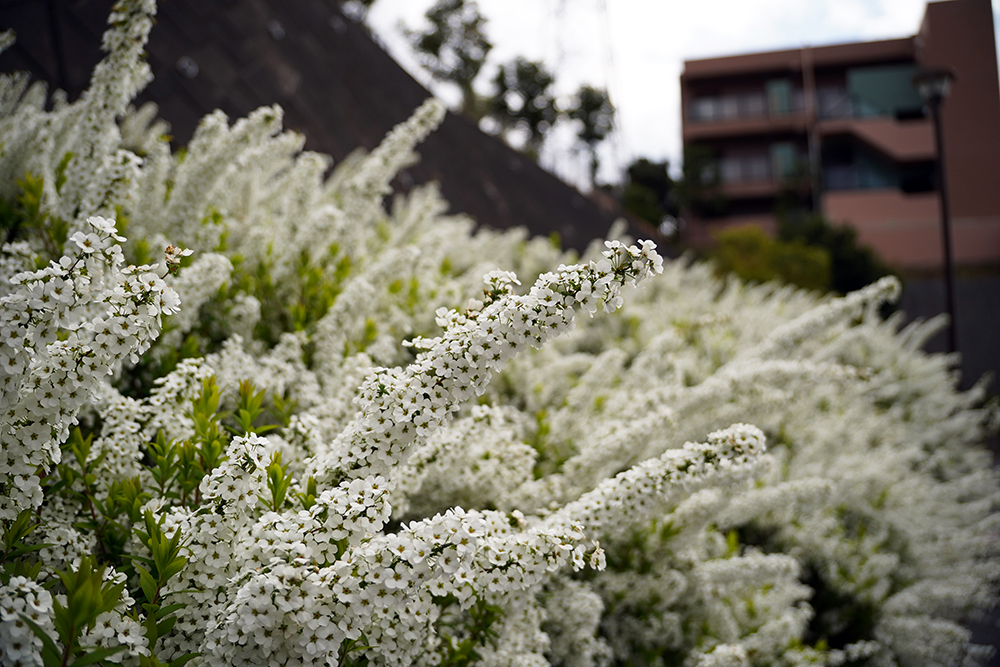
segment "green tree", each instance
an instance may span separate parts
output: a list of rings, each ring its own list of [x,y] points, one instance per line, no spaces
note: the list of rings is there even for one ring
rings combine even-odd
[[[826,248],[809,245],[799,239],[787,241],[772,238],[758,227],[750,225],[721,229],[714,235],[716,246],[710,255],[722,273],[731,272],[748,281],[764,282],[776,279],[808,289],[827,291],[831,286],[831,254]]]
[[[518,56],[511,62],[500,67],[493,79],[493,92],[486,104],[487,114],[498,122],[506,130],[524,130],[528,134],[526,150],[533,157],[537,158],[547,132],[555,123],[560,115],[556,105],[553,89],[555,78],[541,62],[531,61]]]
[[[599,166],[599,160],[597,154],[597,146],[606,139],[613,129],[614,123],[615,109],[606,90],[593,87],[588,84],[583,84],[574,96],[573,102],[567,113],[569,118],[580,123],[580,127],[577,136],[586,145],[590,158],[590,180],[592,186],[596,186],[596,177]]]
[[[369,10],[376,0],[341,0],[341,5],[342,9],[346,15],[357,21],[363,21],[367,16]]]
[[[728,204],[720,190],[721,181],[716,154],[709,148],[698,144],[692,144],[685,147],[683,155],[682,177],[677,186],[677,200],[680,211],[689,211],[701,217],[712,217],[724,214]]]
[[[825,249],[830,257],[830,289],[842,294],[859,289],[892,272],[871,248],[858,244],[856,230],[845,225],[834,225],[819,213],[801,213],[797,215],[779,211],[778,217],[779,225],[778,235],[780,240],[787,242],[796,242]]]
[[[476,118],[482,117],[481,103],[473,87],[473,83],[482,69],[493,46],[484,32],[486,21],[475,2],[470,0],[439,0],[424,14],[429,25],[422,30],[415,31],[404,28],[403,33],[409,41],[422,65],[435,79],[457,85],[462,95],[462,112]]]
[[[640,157],[629,165],[626,172],[627,178],[622,191],[621,203],[623,208],[630,213],[648,222],[656,227],[660,227],[667,216],[678,217],[676,201],[676,184],[669,174],[669,165],[668,161],[656,162]]]

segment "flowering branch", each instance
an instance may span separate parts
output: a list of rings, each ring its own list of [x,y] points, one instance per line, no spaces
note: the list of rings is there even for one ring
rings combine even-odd
[[[736,424],[726,429],[709,434],[707,443],[686,443],[683,449],[669,450],[660,457],[651,459],[600,483],[595,489],[563,507],[548,518],[545,523],[552,525],[578,523],[589,537],[603,537],[643,523],[670,503],[675,503],[707,485],[716,485],[721,481],[738,481],[751,475],[765,451],[765,437],[757,427],[744,424]],[[631,510],[628,522],[621,521],[621,510],[624,506]]]
[[[601,304],[608,313],[622,305],[621,287],[662,271],[662,260],[651,241],[643,241],[641,249],[609,240],[602,260],[583,265],[561,266],[557,272],[542,274],[527,295],[515,295],[510,287],[518,281],[510,272],[494,271],[487,275],[483,303],[465,314],[440,309],[437,322],[447,328],[444,336],[430,340],[416,339],[410,345],[425,350],[405,369],[378,369],[363,383],[357,402],[361,409],[356,418],[337,437],[326,454],[311,460],[306,469],[320,481],[327,483],[372,474],[391,475],[396,465],[407,458],[414,443],[439,428],[447,417],[475,393],[482,394],[493,372],[501,369],[507,360],[528,346],[538,347],[572,326],[575,305],[593,314]]]
[[[82,404],[95,399],[99,382],[119,367],[125,358],[138,359],[160,332],[160,315],[173,313],[180,307],[176,293],[154,272],[155,266],[125,266],[114,221],[94,216],[87,221],[92,231],[73,233],[68,242],[73,251],[41,270],[14,275],[11,293],[0,298],[0,443],[0,467],[7,472],[0,485],[0,519],[13,519],[20,510],[40,505],[43,495],[36,475],[37,469],[60,461],[59,443],[65,440]]]

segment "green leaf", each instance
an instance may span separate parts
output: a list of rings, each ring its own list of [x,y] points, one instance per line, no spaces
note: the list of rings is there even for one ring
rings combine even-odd
[[[11,524],[4,535],[4,547],[9,550],[39,525],[34,521],[35,513],[33,509],[25,509],[19,513],[17,517]]]
[[[155,602],[157,589],[157,585],[149,571],[140,565],[135,565],[135,568],[138,572],[140,576],[140,585],[148,602]]]
[[[116,653],[128,648],[127,646],[123,645],[110,648],[94,650],[87,653],[71,663],[70,667],[82,667],[99,662]]]
[[[11,550],[8,554],[9,557],[13,558],[21,556],[25,554],[53,546],[53,544],[47,543],[45,544],[39,544],[18,546]]]
[[[192,653],[180,657],[174,660],[169,663],[168,667],[181,667],[191,660],[201,655],[201,653]]]
[[[63,156],[57,166],[55,172],[55,184],[56,192],[59,193],[66,180],[66,171],[70,162],[74,156],[74,152],[66,152]]]
[[[158,621],[167,615],[179,610],[185,607],[186,605],[182,603],[175,603],[173,604],[167,605],[161,608],[155,612],[155,617]]]
[[[178,617],[172,616],[159,622],[156,627],[158,636],[163,636],[168,633],[174,626]]]

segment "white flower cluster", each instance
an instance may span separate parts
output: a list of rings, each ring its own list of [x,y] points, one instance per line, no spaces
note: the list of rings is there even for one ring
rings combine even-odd
[[[170,643],[174,651],[208,648],[217,664],[242,664],[265,656],[282,663],[325,664],[345,655],[346,648],[363,637],[369,647],[356,650],[391,665],[432,659],[441,638],[433,630],[451,603],[464,610],[481,601],[503,604],[512,593],[535,590],[564,567],[603,566],[601,549],[590,549],[578,526],[564,521],[556,525],[523,526],[521,514],[456,510],[405,525],[393,534],[383,532],[390,515],[387,480],[380,477],[355,478],[322,493],[308,510],[256,512],[269,442],[253,435],[234,439],[227,451],[227,460],[201,484],[206,510],[191,514],[177,507],[165,516],[167,526],[190,537],[191,561],[174,597],[188,605],[178,624],[179,633]]]
[[[126,588],[115,608],[98,615],[92,628],[87,628],[84,637],[84,643],[106,649],[112,649],[123,646],[127,650],[113,653],[107,660],[112,663],[129,662],[133,656],[150,656],[149,644],[141,623],[145,615],[140,615],[138,619],[132,616],[136,601],[131,598]],[[109,567],[104,573],[103,579],[105,583],[120,584],[126,582],[126,574]],[[65,596],[57,595],[57,600],[65,607]]]
[[[415,339],[410,345],[424,350],[407,369],[381,369],[362,385],[358,402],[362,414],[335,441],[328,452],[310,465],[309,473],[321,480],[336,480],[341,475],[387,474],[410,455],[413,442],[432,433],[473,394],[482,394],[493,373],[501,369],[511,357],[530,346],[538,347],[573,325],[573,307],[578,305],[592,313],[602,304],[609,313],[621,304],[620,287],[635,283],[662,270],[662,259],[655,252],[655,244],[645,240],[640,248],[609,240],[603,259],[584,265],[560,266],[557,272],[541,275],[526,296],[514,295],[510,286],[518,281],[511,272],[495,271],[486,275],[485,302],[465,314],[441,308],[437,313],[439,325],[446,327],[445,336],[431,340]]]
[[[153,642],[141,625],[150,594],[130,575],[120,601],[83,638],[91,646],[128,648],[108,659],[173,661],[200,652],[192,664],[589,665],[673,662],[694,665],[980,664],[985,650],[972,644],[961,621],[994,603],[1000,559],[995,520],[1000,483],[979,443],[997,419],[981,386],[963,395],[955,390],[950,359],[919,351],[936,322],[905,329],[876,311],[899,290],[892,278],[838,300],[781,287],[716,281],[709,266],[661,262],[650,242],[634,244],[614,231],[580,258],[518,231],[492,232],[450,215],[434,186],[418,187],[384,207],[391,181],[444,111],[431,100],[370,154],[349,157],[327,178],[328,158],[302,151],[302,137],[281,131],[281,109],[268,107],[232,124],[219,112],[204,119],[183,158],[171,153],[150,106],[133,113],[126,106],[149,72],[138,58],[155,8],[145,0],[119,3],[106,41],[110,51],[84,99],[47,105],[43,89],[6,75],[0,91],[0,199],[14,203],[26,185],[39,188],[39,229],[0,250],[0,490],[0,532],[26,507],[37,524],[17,565],[40,568],[36,581],[12,575],[0,561],[0,664],[40,664],[39,645],[13,615],[31,607],[50,632],[55,600],[40,584],[92,554],[104,560],[153,558],[140,512],[183,541],[184,568],[158,592],[176,624]],[[87,459],[51,469],[76,419],[92,442]],[[238,412],[238,384],[248,379],[265,392],[252,426]],[[122,268],[149,248],[164,248],[165,269]],[[220,391],[214,424],[207,424],[202,390],[213,376]],[[69,226],[66,259],[43,232],[48,223]],[[148,346],[177,304],[172,284],[192,308],[167,321],[174,332]],[[115,209],[129,218],[129,242],[102,218]],[[169,240],[195,248],[192,263]],[[576,307],[594,315],[572,324]],[[138,366],[121,362],[146,351]],[[643,279],[644,290],[620,289]]]
[[[0,585],[0,664],[12,667],[41,667],[41,641],[24,621],[23,615],[47,631],[53,631],[52,614],[52,595],[38,584],[22,576],[12,577],[6,585]]]
[[[186,306],[169,319],[169,330],[163,335],[159,348],[164,349],[175,348],[181,344],[183,337],[192,327],[197,322],[201,306],[217,293],[219,289],[228,285],[233,268],[229,259],[217,253],[207,253],[201,255],[175,278],[168,277],[167,282]],[[169,246],[168,251],[175,247]]]
[[[552,572],[571,564],[583,534],[578,531],[512,530],[509,516],[496,512],[467,512],[457,510],[405,526],[396,534],[384,535],[348,546],[341,558],[326,566],[313,565],[310,558],[299,555],[294,559],[272,555],[270,562],[244,581],[227,607],[218,627],[208,631],[208,646],[219,663],[240,665],[264,654],[299,664],[325,664],[339,657],[345,643],[364,638],[372,647],[358,650],[381,663],[403,665],[430,658],[440,638],[431,631],[441,612],[437,602],[452,595],[463,609],[480,599],[502,602],[509,593],[537,588]],[[384,480],[371,478],[361,487],[375,487],[384,494]],[[264,531],[257,544],[283,543]],[[333,516],[335,509],[326,505],[318,513]],[[337,527],[323,536],[330,540],[343,528]],[[301,527],[284,533],[294,539]],[[363,494],[351,500],[366,502]]]
[[[75,104],[55,104],[50,111],[45,110],[45,84],[36,82],[26,94],[23,89],[27,79],[15,80],[6,99],[13,103],[0,116],[3,158],[0,162],[0,197],[13,202],[17,193],[17,182],[30,173],[43,180],[45,204],[51,215],[68,223],[70,234],[79,231],[88,232],[87,219],[93,216],[113,216],[116,206],[126,201],[139,180],[142,161],[130,151],[121,150],[117,118],[125,114],[129,103],[151,78],[151,70],[141,57],[156,10],[155,0],[126,0],[115,5],[102,43],[108,55],[95,69],[88,89]]]
[[[21,510],[42,504],[42,492],[35,472],[60,460],[59,444],[65,440],[80,408],[97,398],[98,384],[127,358],[136,361],[158,335],[162,315],[174,313],[180,305],[177,296],[155,272],[156,266],[125,266],[113,219],[89,218],[90,232],[75,232],[68,241],[72,249],[60,259],[37,271],[18,273],[10,279],[13,290],[0,298],[0,440],[0,472],[4,480],[0,501],[0,518],[10,520]]]
[[[682,449],[670,450],[660,457],[648,460],[600,483],[595,489],[557,511],[546,521],[556,523],[568,521],[579,522],[587,534],[616,536],[618,532],[644,523],[663,511],[664,506],[677,501],[676,497],[689,494],[707,485],[733,483],[752,477],[756,471],[758,460],[765,450],[763,433],[756,427],[744,424],[736,424],[724,430],[709,434],[707,443],[686,443]],[[621,507],[629,507],[635,514],[626,525],[620,521]]]

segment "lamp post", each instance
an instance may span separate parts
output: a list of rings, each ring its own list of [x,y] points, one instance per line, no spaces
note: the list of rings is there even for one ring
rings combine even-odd
[[[955,352],[957,348],[956,321],[950,223],[950,214],[948,192],[945,176],[945,159],[940,109],[944,98],[948,95],[951,83],[955,78],[954,72],[946,68],[921,68],[913,77],[912,81],[931,115],[935,135],[936,157],[936,182],[939,193],[940,204],[945,286],[945,306],[950,320],[948,330],[948,352]]]

